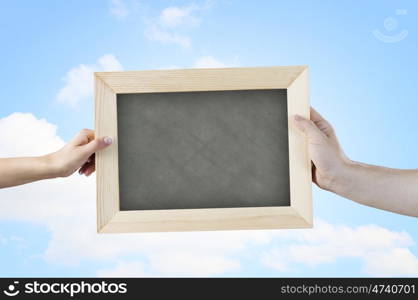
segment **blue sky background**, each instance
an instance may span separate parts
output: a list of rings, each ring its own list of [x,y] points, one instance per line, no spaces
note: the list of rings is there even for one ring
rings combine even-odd
[[[16,112],[27,112],[58,126],[57,134],[66,142],[81,128],[93,128],[93,100],[81,100],[74,106],[57,101],[57,95],[66,83],[64,79],[68,71],[82,64],[93,65],[105,54],[113,54],[126,70],[136,70],[174,67],[191,67],[204,56],[231,66],[310,65],[311,81],[311,104],[334,125],[344,150],[351,159],[396,168],[418,168],[418,115],[418,3],[414,1],[197,1],[30,1],[2,1],[0,13],[0,83],[0,119]],[[84,263],[71,266],[46,261],[43,256],[52,235],[49,227],[27,221],[2,218],[0,222],[0,236],[16,242],[0,243],[0,276],[96,276],[98,270],[111,268],[117,261],[144,260],[143,256],[132,253],[110,260],[84,260]],[[413,240],[418,240],[418,228],[416,219],[364,207],[314,187],[314,212],[316,217],[331,224],[354,227],[371,224],[397,232],[407,232]],[[295,271],[280,271],[260,263],[258,257],[264,246],[249,246],[244,254],[240,254],[240,267],[229,272],[210,274],[222,276],[369,276],[363,269],[361,260],[351,257],[339,258],[332,262],[309,266],[299,264]],[[190,46],[186,47],[174,42],[161,41],[147,37],[146,30],[167,7],[198,7],[190,12],[191,19],[182,25],[162,29],[189,38]],[[394,37],[404,30],[408,31],[407,36],[395,43],[384,42],[372,33],[377,29],[383,34]],[[410,244],[409,249],[416,259],[418,247]],[[111,12],[115,5],[122,7],[120,13]],[[44,199],[34,199],[41,206]]]

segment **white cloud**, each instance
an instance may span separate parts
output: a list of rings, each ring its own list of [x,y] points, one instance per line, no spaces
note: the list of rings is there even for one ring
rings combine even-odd
[[[166,31],[162,29],[158,26],[154,24],[150,24],[146,29],[145,31],[145,35],[149,40],[160,42],[164,44],[176,44],[184,48],[189,48],[191,45],[191,41],[189,37],[175,32],[172,32]]]
[[[85,65],[80,65],[72,69],[67,72],[65,79],[66,85],[58,92],[57,99],[59,102],[74,105],[80,101],[88,98],[91,96],[92,90],[93,81],[92,76],[94,70],[90,67]]]
[[[96,275],[99,277],[146,277],[148,276],[146,272],[144,271],[145,267],[143,263],[138,261],[130,261],[128,262],[122,261],[116,263],[116,265],[112,268],[99,270]]]
[[[104,55],[98,59],[98,66],[97,64],[96,68],[103,71],[122,71],[123,69],[122,65],[120,63],[113,54],[108,54]]]
[[[394,248],[390,248],[383,252],[376,253],[370,252],[372,253],[365,254],[365,264],[363,270],[367,273],[376,276],[418,276],[418,258],[407,248],[400,248],[396,247]]]
[[[228,65],[220,61],[212,56],[204,56],[199,58],[194,62],[194,63],[192,67],[195,68],[223,68],[230,67],[233,65]]]
[[[126,3],[122,0],[111,0],[109,4],[109,7],[110,13],[118,18],[124,18],[129,14],[129,10],[127,8]]]
[[[192,249],[188,251],[185,249],[180,249],[183,251],[172,252],[174,251],[166,251],[149,255],[149,259],[150,265],[154,268],[154,272],[163,276],[199,276],[199,277],[225,273],[238,270],[240,267],[240,261],[237,259],[221,255],[215,252],[214,254],[197,252]]]
[[[106,54],[99,58],[97,63],[89,65],[82,64],[69,70],[64,78],[65,86],[61,88],[56,97],[59,102],[75,106],[81,101],[91,98],[93,93],[93,72],[98,71],[119,71],[123,70],[123,67],[113,54]]]
[[[282,238],[282,245],[265,252],[262,256],[262,261],[265,265],[282,272],[285,271],[295,271],[295,267],[298,264],[314,267],[321,264],[334,263],[339,259],[350,258],[358,258],[363,262],[364,266],[363,271],[374,276],[386,276],[402,274],[405,275],[414,275],[418,274],[418,258],[410,252],[409,248],[414,242],[409,234],[402,232],[391,231],[385,228],[374,225],[351,227],[339,225],[338,226],[332,225],[323,221],[317,220],[313,230],[304,230],[296,231],[291,235]]]
[[[45,119],[38,119],[29,113],[14,113],[6,117],[0,119],[0,157],[39,155],[44,154],[46,150],[48,152],[56,150],[64,144],[63,140],[56,135],[57,131],[57,126],[47,122]],[[20,134],[17,137],[16,134]]]
[[[120,261],[116,263],[114,267],[106,269],[99,270],[96,275],[100,277],[153,277],[157,276],[162,277],[206,277],[233,271],[239,270],[240,266],[239,260],[222,256],[218,254],[209,254],[207,253],[202,255],[198,252],[188,251],[184,249],[184,251],[178,251],[166,250],[162,252],[152,253],[147,257],[147,265],[142,261]]]
[[[408,233],[393,231],[374,225],[352,227],[332,224],[317,220],[314,229],[300,230],[199,232],[132,234],[110,234],[100,235],[96,233],[95,188],[95,177],[87,178],[77,175],[68,178],[42,181],[22,186],[0,190],[0,220],[10,220],[36,223],[44,226],[52,235],[43,255],[46,262],[59,265],[76,265],[80,263],[92,261],[115,265],[105,269],[97,270],[97,276],[208,276],[225,275],[243,268],[243,261],[247,260],[252,262],[261,261],[267,266],[282,272],[288,272],[304,266],[314,268],[323,264],[335,263],[348,257],[358,259],[362,264],[361,271],[368,274],[380,276],[403,275],[416,275],[418,266],[417,257],[412,253],[410,248],[414,241]],[[65,144],[58,135],[56,126],[29,114],[16,113],[0,120],[0,157],[15,155],[34,155],[53,151]]]
[[[167,27],[176,27],[182,25],[190,26],[194,26],[199,25],[200,19],[193,15],[193,12],[199,9],[198,5],[193,4],[186,7],[168,7],[162,10],[159,17],[159,21],[162,26]]]
[[[195,14],[199,11],[206,10],[211,6],[211,2],[207,1],[202,5],[192,4],[188,6],[180,7],[174,6],[163,9],[157,17],[148,19],[146,21],[146,28],[144,32],[145,36],[150,40],[160,42],[166,44],[175,44],[185,48],[190,48],[192,44],[190,38],[187,33],[187,29],[199,26],[202,20]]]

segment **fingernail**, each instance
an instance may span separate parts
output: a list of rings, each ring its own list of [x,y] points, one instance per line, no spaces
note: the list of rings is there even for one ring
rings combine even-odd
[[[104,137],[104,142],[109,145],[112,144],[113,140],[112,137]]]

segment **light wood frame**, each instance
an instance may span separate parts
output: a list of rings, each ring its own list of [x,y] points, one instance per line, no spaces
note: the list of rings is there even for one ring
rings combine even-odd
[[[111,136],[114,142],[110,147],[96,153],[97,187],[97,229],[99,233],[138,232],[171,231],[211,230],[263,229],[292,228],[303,228],[312,227],[311,163],[309,158],[306,138],[295,129],[290,118],[296,114],[309,118],[310,112],[308,78],[308,66],[289,66],[281,67],[164,70],[113,72],[95,72],[95,128],[97,136]],[[290,206],[268,207],[190,209],[127,211],[120,211],[119,197],[118,150],[117,114],[117,94],[137,93],[234,90],[251,90],[254,89],[287,89],[289,129],[288,137],[289,147],[290,194],[291,195]]]

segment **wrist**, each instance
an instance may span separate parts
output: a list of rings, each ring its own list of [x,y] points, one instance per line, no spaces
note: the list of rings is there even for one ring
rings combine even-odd
[[[344,159],[341,163],[338,169],[332,177],[332,181],[328,190],[339,195],[347,195],[351,188],[352,176],[356,169],[357,163],[348,159]]]
[[[44,171],[42,171],[44,179],[50,179],[58,177],[60,177],[60,169],[54,157],[54,153],[53,153],[42,156],[39,157],[39,158],[42,168],[40,168]]]

